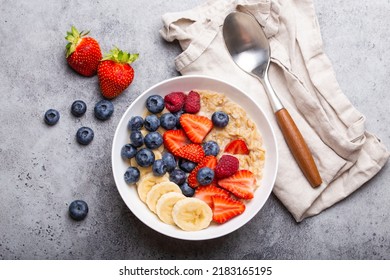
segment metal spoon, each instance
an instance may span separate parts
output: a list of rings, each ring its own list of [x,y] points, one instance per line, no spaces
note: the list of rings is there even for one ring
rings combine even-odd
[[[277,95],[274,91],[268,77],[268,71],[270,63],[270,50],[269,43],[260,25],[254,17],[246,13],[240,12],[232,12],[225,19],[223,27],[223,35],[226,46],[235,63],[243,70],[259,79],[264,87],[282,133],[293,155],[305,176],[313,187],[321,185],[322,181],[316,165],[309,149],[298,128],[288,112],[284,107]]]

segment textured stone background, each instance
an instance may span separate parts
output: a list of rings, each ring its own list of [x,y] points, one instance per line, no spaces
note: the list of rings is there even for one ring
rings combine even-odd
[[[0,118],[1,122],[0,143],[0,259],[252,259],[390,259],[389,164],[380,174],[351,196],[320,215],[297,224],[277,199],[272,195],[262,210],[251,222],[230,235],[212,241],[192,242],[175,240],[156,233],[141,222],[128,210],[117,192],[112,175],[110,156],[112,138],[119,119],[131,102],[143,91],[159,81],[179,75],[175,70],[173,60],[181,52],[178,45],[164,42],[157,31],[162,27],[161,15],[167,12],[188,9],[202,2],[201,0],[181,1],[138,1],[111,0],[91,1],[44,1],[40,0],[12,1],[0,0],[0,89],[1,95]],[[332,62],[342,89],[356,107],[367,116],[367,130],[376,133],[390,148],[389,83],[390,73],[389,62],[390,30],[389,26],[390,2],[386,0],[368,1],[336,1],[314,0],[326,50]],[[115,113],[108,122],[97,121],[93,115],[93,106],[100,98],[96,77],[83,79],[68,68],[64,57],[65,33],[73,23],[80,28],[92,30],[92,35],[99,39],[103,50],[107,50],[113,45],[142,54],[135,64],[136,79],[128,91],[114,101]],[[90,213],[84,222],[74,222],[67,215],[68,204],[76,198],[83,198],[89,203]],[[83,125],[91,126],[95,131],[95,139],[91,145],[83,148],[74,141],[76,130]],[[89,107],[86,115],[79,119],[73,117],[68,110],[75,99],[83,99]],[[43,113],[50,108],[57,108],[61,114],[60,122],[54,128],[43,124]]]

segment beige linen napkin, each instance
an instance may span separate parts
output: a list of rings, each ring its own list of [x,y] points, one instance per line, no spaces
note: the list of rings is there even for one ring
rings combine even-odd
[[[348,196],[379,172],[388,160],[389,154],[379,139],[364,129],[365,117],[353,107],[341,90],[336,80],[330,61],[323,52],[321,36],[312,0],[285,0],[281,1],[259,0],[213,0],[205,3],[191,10],[163,15],[164,28],[160,32],[164,39],[168,41],[178,40],[183,51],[175,60],[176,67],[183,75],[194,74],[208,75],[227,81],[244,90],[264,109],[275,130],[279,147],[279,167],[274,192],[298,222],[317,214]],[[278,127],[263,87],[257,79],[247,74],[235,65],[225,47],[221,31],[225,16],[236,9],[253,14],[262,26],[270,42],[272,58],[269,75],[272,85],[299,128],[312,152],[324,183],[318,188],[312,188],[303,175],[291,154]]]

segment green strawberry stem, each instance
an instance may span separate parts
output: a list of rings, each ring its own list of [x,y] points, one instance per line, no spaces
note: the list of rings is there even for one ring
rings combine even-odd
[[[121,50],[117,47],[115,46],[111,51],[110,49],[110,53],[104,55],[102,61],[109,60],[111,60],[118,63],[125,63],[130,64],[136,60],[137,58],[138,60],[139,55],[138,53],[134,54],[132,54],[125,52]]]
[[[67,37],[66,35],[65,39],[70,42],[66,45],[66,57],[69,57],[75,50],[77,45],[82,37],[84,37],[89,34],[90,31],[86,31],[86,32],[83,31],[79,32],[73,25],[70,32],[69,30],[67,33]]]

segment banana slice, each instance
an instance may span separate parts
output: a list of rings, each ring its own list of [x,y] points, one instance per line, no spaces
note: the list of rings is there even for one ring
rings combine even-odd
[[[185,199],[185,197],[183,194],[175,192],[169,192],[164,194],[163,194],[157,202],[156,207],[156,212],[158,216],[164,223],[172,225],[175,225],[175,222],[173,221],[172,214],[172,210],[174,205],[180,200]]]
[[[133,157],[130,161],[131,166],[134,166],[138,168],[140,172],[140,177],[142,178],[147,175],[147,174],[152,173],[152,166],[146,167],[142,167],[138,165],[135,159],[135,157]],[[155,155],[155,160],[162,159],[162,155],[160,151],[156,150],[153,151]]]
[[[146,198],[148,193],[152,188],[153,186],[162,182],[169,182],[169,178],[167,174],[161,177],[157,177],[152,174],[154,173],[149,173],[143,177],[137,184],[137,191],[140,198],[143,202],[146,202]]]
[[[213,214],[211,209],[208,204],[201,200],[196,198],[185,198],[185,199],[178,201],[174,206],[172,210],[172,216],[174,221],[177,226],[186,231],[196,231],[201,230],[208,227],[212,219]]]
[[[172,182],[161,182],[161,183],[154,185],[147,194],[146,199],[146,203],[149,208],[152,212],[156,213],[156,206],[157,202],[163,194],[170,192],[182,193],[181,190],[178,185]]]

